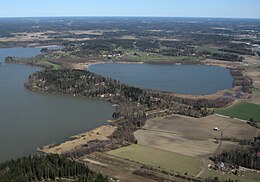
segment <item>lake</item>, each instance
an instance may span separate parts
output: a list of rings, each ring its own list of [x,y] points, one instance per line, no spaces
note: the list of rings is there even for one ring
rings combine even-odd
[[[60,142],[65,140],[69,137],[97,127],[106,123],[107,120],[111,118],[114,109],[110,103],[97,99],[91,99],[80,97],[76,97],[61,95],[55,95],[35,93],[24,88],[24,83],[30,74],[39,70],[41,68],[24,65],[4,64],[4,59],[6,56],[27,57],[31,57],[40,54],[41,48],[0,48],[0,60],[1,64],[0,69],[0,162],[29,154],[34,153],[38,147],[55,142]]]
[[[229,69],[224,68],[215,66],[199,65],[170,65],[148,64],[131,64],[111,63],[106,64],[96,64],[89,67],[88,70],[97,74],[107,77],[115,79],[132,86],[149,89],[161,91],[165,91],[179,93],[183,94],[204,95],[215,93],[218,91],[232,88],[233,79],[230,73]]]

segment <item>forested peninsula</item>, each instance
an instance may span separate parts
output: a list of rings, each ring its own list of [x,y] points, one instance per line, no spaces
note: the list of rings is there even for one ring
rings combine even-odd
[[[68,70],[64,69],[62,70],[45,70],[35,73],[29,77],[29,79],[25,84],[26,88],[36,92],[55,93],[74,95],[89,97],[98,97],[117,105],[116,112],[113,113],[113,121],[109,124],[117,127],[116,131],[110,136],[108,141],[90,141],[79,150],[71,151],[68,155],[79,157],[95,151],[105,151],[127,145],[136,142],[136,140],[133,133],[144,125],[147,119],[153,117],[169,115],[175,113],[196,117],[202,117],[211,114],[213,110],[207,109],[215,106],[214,101],[208,102],[205,100],[188,100],[177,98],[166,93],[162,93],[145,90],[129,86],[112,79],[103,77],[87,71],[77,70]]]

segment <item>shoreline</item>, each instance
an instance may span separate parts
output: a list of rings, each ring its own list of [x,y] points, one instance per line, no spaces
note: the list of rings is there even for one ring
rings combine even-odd
[[[126,64],[147,64],[143,62],[137,62],[133,63],[124,61],[116,62],[112,61],[114,62],[99,61],[95,62],[89,63],[73,63],[71,64],[73,69],[86,70],[88,70],[90,66],[98,64],[107,64],[111,63]]]
[[[109,138],[112,134],[117,128],[116,126],[112,126],[108,124],[104,124],[106,125],[103,125],[88,131],[72,136],[69,137],[69,139],[62,142],[56,144],[54,143],[46,145],[37,149],[38,152],[46,153],[51,154],[63,154],[69,152],[73,151],[71,150],[76,150],[81,148],[88,142],[95,140],[104,141],[109,140]]]
[[[173,93],[169,93],[170,95],[174,95],[181,98],[185,98],[189,97],[193,99],[204,99],[221,98],[224,96],[225,92],[229,91],[229,92],[233,93],[237,90],[239,90],[242,88],[236,88],[238,87],[234,86],[230,89],[232,90],[221,90],[216,93],[212,94],[199,96],[182,94]],[[51,154],[55,149],[59,154],[60,152],[65,150],[66,152],[66,144],[71,143],[71,141],[66,141],[54,147],[47,146],[49,145],[43,147],[43,149],[41,149],[41,152],[47,153],[51,153],[49,152],[52,151]],[[107,62],[94,62],[96,63],[91,63],[81,64],[81,66],[80,68],[84,70],[88,70],[89,66],[97,64],[104,64]],[[234,99],[233,101],[226,105],[226,107],[228,107],[234,103],[238,102],[241,98],[237,99]],[[231,67],[227,66],[225,68],[229,69],[233,69],[236,68],[235,66]],[[111,124],[115,121],[114,119],[107,122],[109,122],[109,124]],[[74,139],[76,140],[72,140],[76,143],[81,143],[77,141],[80,139]],[[130,64],[127,62],[119,62],[117,63],[126,64]],[[91,139],[91,135],[90,138],[85,140],[85,142],[87,142]],[[85,134],[83,133],[76,136],[81,136]],[[92,131],[93,130],[85,132],[86,133],[88,133]],[[232,74],[231,74],[234,80],[236,80],[235,79]],[[218,65],[212,65],[215,66],[220,66]],[[137,63],[133,63],[131,64],[135,64]],[[73,68],[77,68],[79,67],[75,67]],[[100,128],[96,128],[97,130]],[[64,148],[61,146],[65,146]],[[144,64],[146,63],[141,63]],[[51,149],[48,148],[50,147]],[[247,95],[246,93],[245,95]],[[112,133],[111,134],[112,136]]]
[[[72,69],[83,70],[88,70],[89,67],[93,65],[100,64],[104,64],[107,62],[103,61],[94,61],[96,62],[92,62],[80,63],[73,63],[71,64],[72,68]]]
[[[113,133],[117,128],[112,128],[111,133],[102,135],[94,134],[96,130],[98,131],[107,126],[112,127],[112,125],[111,124],[115,121],[111,119],[110,123],[108,120],[108,125],[104,125],[89,131],[70,137],[73,140],[66,140],[66,141],[59,144],[52,146],[51,144],[41,147],[43,148],[41,148],[37,150],[44,153],[56,153],[60,154],[73,151],[73,150],[81,148],[84,144],[93,140],[97,140],[102,141],[107,140],[109,136],[111,136]],[[199,95],[201,96],[194,95],[190,95],[174,93],[170,93],[158,92],[161,93],[168,94],[179,98],[183,98],[187,99],[188,98],[197,100],[198,99],[209,99],[220,98],[224,96],[224,93],[228,91],[229,90],[221,90],[216,93],[207,95]],[[86,71],[91,65],[100,64],[104,64],[108,62],[102,61],[93,60],[93,62],[81,63],[72,63],[72,69],[84,70]],[[127,64],[147,64],[142,62],[140,63],[134,62],[134,63],[122,61],[123,62],[116,62],[114,63]],[[233,85],[231,92],[233,92],[235,87]],[[229,102],[229,104],[233,104],[233,100],[232,102]],[[220,66],[218,65],[212,65],[215,66]],[[150,92],[154,92],[156,91],[152,91]]]
[[[230,62],[217,60],[211,60],[206,60],[199,63],[195,63],[195,64],[200,65],[215,66],[224,68],[229,69],[231,76],[233,79],[232,87],[228,89],[220,90],[214,93],[202,95],[184,94],[172,92],[154,90],[148,89],[143,89],[145,90],[158,93],[168,94],[172,96],[180,97],[180,98],[201,99],[213,99],[227,97],[234,99],[235,100],[226,105],[228,106],[231,105],[238,99],[244,99],[248,97],[248,94],[244,92],[244,94],[238,98],[235,96],[239,91],[244,89],[243,86],[235,84],[237,77],[236,75],[232,74],[232,70],[238,70],[240,69],[237,64],[237,63]],[[88,69],[91,65],[102,64],[107,64],[108,62],[103,61],[99,61],[94,63],[89,63],[83,64],[80,70],[88,70]],[[154,64],[152,63],[138,62],[118,61],[120,62],[115,61],[111,63],[126,64]],[[241,77],[245,79],[249,79],[249,78],[245,76],[245,74],[241,71],[242,76]],[[176,65],[176,63],[169,63],[169,65]],[[229,97],[224,95],[228,93]],[[77,65],[73,68],[77,69]],[[157,64],[159,63],[154,63]],[[238,88],[241,87],[242,87],[242,88]]]

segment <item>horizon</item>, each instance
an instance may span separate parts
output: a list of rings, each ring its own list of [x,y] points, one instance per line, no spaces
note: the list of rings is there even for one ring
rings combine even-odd
[[[192,17],[186,16],[188,17],[182,16],[146,16],[126,16],[78,16],[74,15],[76,16],[0,16],[0,19],[9,18],[181,18],[198,19],[233,19],[233,20],[237,19],[260,20],[260,17],[255,18],[239,17],[199,17],[201,16],[195,17],[197,16]]]
[[[24,1],[14,0],[1,0],[0,6],[3,7],[0,13],[0,18],[39,17],[154,17],[199,18],[227,18],[250,19],[260,19],[260,1],[256,0],[220,0],[216,1],[198,0],[200,1],[188,0],[179,1],[173,0],[127,0],[123,1],[119,0],[105,0],[89,1],[79,0],[75,2],[68,0],[57,0],[53,1],[49,0],[43,1],[28,0]]]

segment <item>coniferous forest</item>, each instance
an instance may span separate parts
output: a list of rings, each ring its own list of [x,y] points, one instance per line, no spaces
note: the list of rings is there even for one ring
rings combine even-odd
[[[62,156],[56,155],[43,155],[41,156],[32,156],[20,158],[2,163],[0,166],[0,182],[19,182],[42,181],[67,181],[88,182],[104,182],[108,181],[107,177],[95,172],[91,171],[85,164],[71,160]]]

